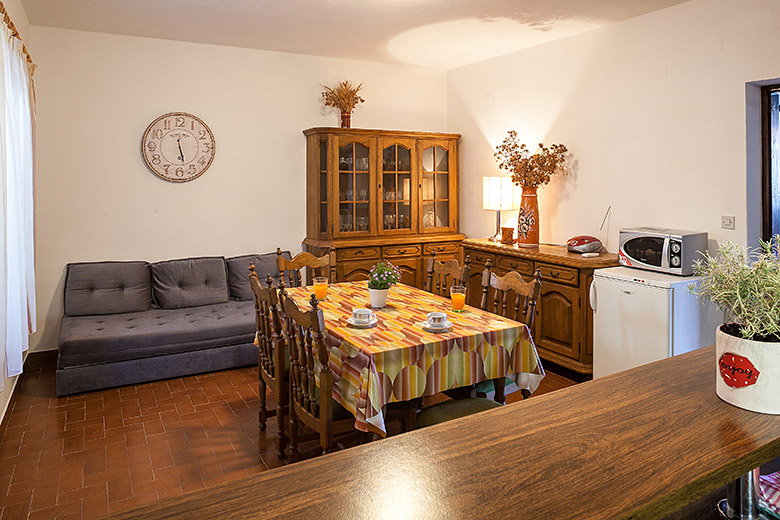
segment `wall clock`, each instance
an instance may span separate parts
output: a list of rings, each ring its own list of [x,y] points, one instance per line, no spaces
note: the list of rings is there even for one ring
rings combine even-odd
[[[142,140],[142,155],[149,169],[155,174],[163,179],[173,182],[186,182],[201,176],[211,164],[215,153],[215,141],[211,130],[201,119],[191,114],[180,112],[171,112],[157,118],[147,127]]]

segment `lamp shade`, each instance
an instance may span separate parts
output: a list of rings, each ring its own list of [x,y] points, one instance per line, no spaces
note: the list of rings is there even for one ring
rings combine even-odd
[[[520,206],[520,190],[515,186],[510,177],[500,176],[485,176],[483,179],[483,209],[497,211],[518,209]]]

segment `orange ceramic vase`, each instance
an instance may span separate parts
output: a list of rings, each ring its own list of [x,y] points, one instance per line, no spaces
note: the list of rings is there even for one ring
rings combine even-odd
[[[538,247],[539,243],[539,214],[537,192],[537,187],[528,187],[524,186],[522,192],[521,205],[518,216],[518,224],[517,228],[518,232],[517,245],[520,247]]]

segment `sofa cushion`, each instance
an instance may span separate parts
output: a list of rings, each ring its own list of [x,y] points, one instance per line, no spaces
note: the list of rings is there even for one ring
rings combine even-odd
[[[183,309],[154,309],[143,313],[119,314],[96,317],[63,317],[60,331],[58,367],[62,368],[114,362],[240,344],[251,344],[255,334],[254,306],[252,302],[229,302]]]
[[[146,311],[153,307],[151,276],[148,263],[141,261],[130,262],[91,262],[67,264],[64,294],[64,313],[68,316],[98,315]]]
[[[254,264],[259,278],[265,288],[265,279],[267,274],[271,274],[274,280],[274,284],[278,286],[279,280],[279,272],[277,266],[277,256],[275,252],[273,253],[246,255],[227,258],[228,280],[231,298],[239,300],[250,300],[254,297],[249,281],[249,267],[250,263]],[[291,256],[289,251],[284,251],[282,256],[289,260]]]
[[[162,309],[174,309],[228,302],[228,291],[225,261],[224,257],[202,257],[172,260],[154,263],[150,264],[155,300]]]

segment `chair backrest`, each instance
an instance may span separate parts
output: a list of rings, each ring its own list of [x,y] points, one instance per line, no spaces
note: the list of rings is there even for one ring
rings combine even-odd
[[[427,277],[425,285],[425,290],[432,293],[447,297],[450,297],[449,290],[450,286],[455,285],[468,285],[470,256],[466,257],[463,268],[456,259],[450,259],[442,261],[435,259],[435,251],[428,261],[427,268]]]
[[[319,429],[321,433],[332,424],[332,375],[329,365],[329,356],[325,341],[326,330],[322,310],[318,308],[318,301],[312,293],[310,302],[311,310],[303,312],[294,300],[287,296],[286,290],[282,289],[281,295],[285,324],[283,331],[289,348],[290,370],[291,406],[295,406],[295,414],[305,414],[301,419],[311,427]]]
[[[541,273],[538,268],[533,279],[528,282],[524,281],[520,274],[513,270],[502,276],[498,276],[491,271],[492,263],[488,258],[482,278],[482,292],[481,309],[525,323],[529,329],[533,327],[536,305],[541,289]],[[509,301],[511,293],[515,295],[514,302]]]
[[[336,274],[335,250],[331,248],[328,253],[320,257],[317,257],[308,252],[302,252],[298,254],[290,260],[283,257],[281,249],[277,247],[277,266],[280,273],[280,278],[284,278],[284,273],[287,272],[288,281],[288,287],[299,287],[304,282],[300,272],[301,268],[309,268],[316,274],[313,276],[326,276],[331,283],[335,282]]]
[[[281,338],[281,324],[278,313],[278,297],[277,290],[273,285],[273,279],[270,273],[266,275],[266,288],[262,287],[258,276],[255,270],[255,265],[250,263],[250,269],[249,279],[251,288],[254,294],[254,301],[256,316],[256,339],[259,351],[259,368],[266,374],[267,378],[275,379],[277,368],[281,364],[276,361],[281,361],[283,367],[283,359],[276,359],[281,352],[277,349]]]

